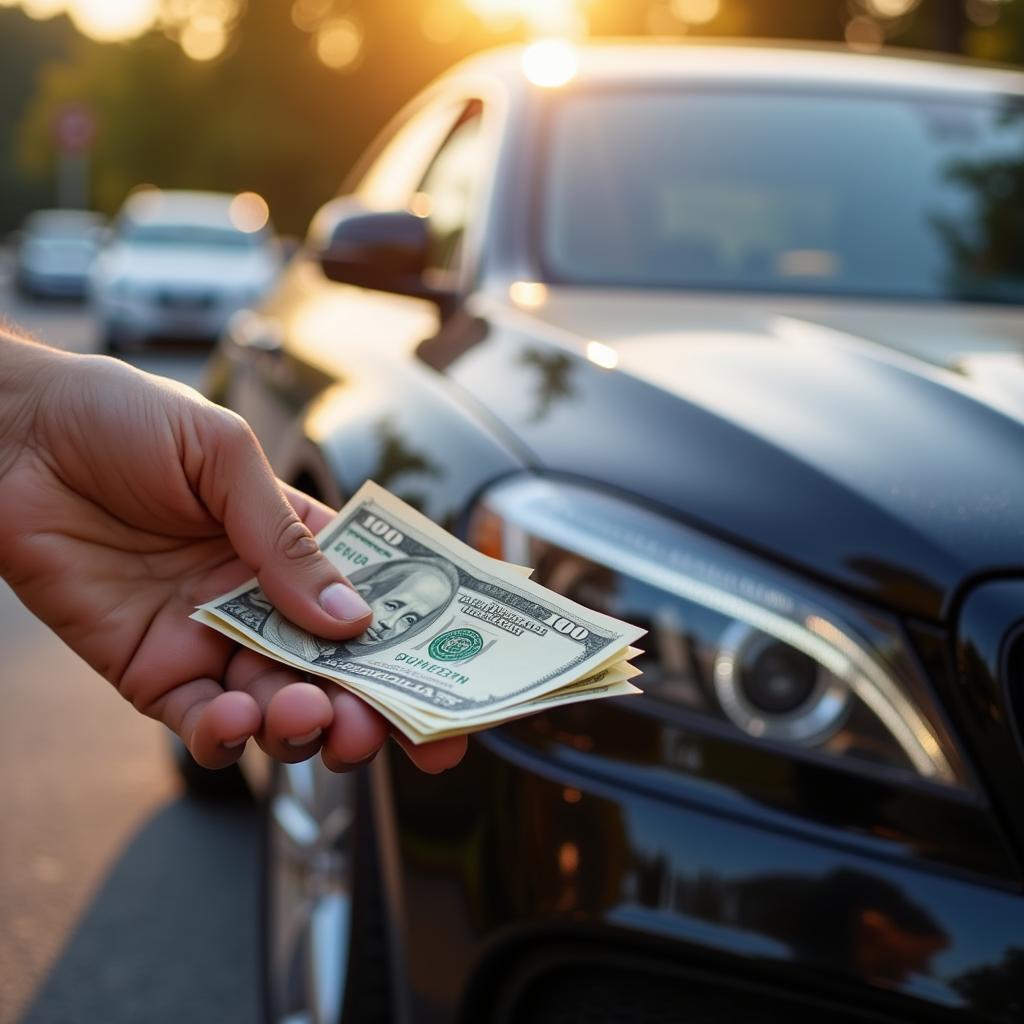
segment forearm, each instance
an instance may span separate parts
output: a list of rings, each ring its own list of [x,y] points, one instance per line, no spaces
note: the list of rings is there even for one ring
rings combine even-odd
[[[35,412],[47,391],[52,386],[61,363],[71,358],[66,354],[33,341],[19,337],[0,327],[0,481],[18,458],[29,440]]]

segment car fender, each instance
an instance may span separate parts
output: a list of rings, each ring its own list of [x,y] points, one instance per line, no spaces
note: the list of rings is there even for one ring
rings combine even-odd
[[[280,442],[273,461],[281,479],[313,486],[323,500],[337,508],[367,480],[372,479],[450,531],[486,483],[524,467],[524,457],[487,425],[483,417],[468,409],[448,380],[426,366],[390,363],[386,377],[337,383],[323,390],[303,411],[290,435]]]

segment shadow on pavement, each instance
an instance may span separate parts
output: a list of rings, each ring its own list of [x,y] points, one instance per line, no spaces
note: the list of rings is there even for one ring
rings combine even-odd
[[[73,932],[61,955],[38,989],[22,1019],[23,1024],[183,1024],[248,1024],[259,1019],[258,934],[258,903],[259,818],[253,804],[216,804],[183,798],[163,808],[143,826],[109,874]]]

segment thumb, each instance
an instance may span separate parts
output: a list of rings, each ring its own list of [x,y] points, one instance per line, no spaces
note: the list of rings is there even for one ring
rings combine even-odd
[[[200,474],[200,481],[209,480],[212,494],[199,493],[208,509],[222,521],[227,536],[240,559],[253,570],[263,591],[274,606],[290,621],[317,636],[341,640],[360,634],[371,621],[371,609],[321,551],[314,536],[285,495],[252,431],[238,416],[220,414],[213,442],[204,444],[204,463],[212,458],[213,464]]]

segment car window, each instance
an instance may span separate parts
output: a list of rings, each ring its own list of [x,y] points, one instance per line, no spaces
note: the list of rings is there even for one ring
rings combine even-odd
[[[359,183],[356,192],[370,207],[378,209],[401,209],[407,207],[422,181],[425,171],[432,162],[439,148],[451,133],[465,106],[464,102],[453,102],[450,96],[429,104],[413,114],[393,132],[381,148]]]
[[[410,205],[413,211],[428,217],[431,242],[428,267],[442,271],[456,271],[460,262],[463,241],[484,169],[484,156],[481,130],[483,107],[480,101],[474,100],[465,105],[457,121],[431,162]]]
[[[124,221],[119,226],[118,235],[126,242],[138,245],[173,246],[177,245],[204,248],[253,249],[265,243],[267,237],[261,232],[245,232],[237,230],[176,222],[158,223],[143,223]]]
[[[1024,194],[1024,105],[1010,97],[814,93],[795,90],[751,93],[678,90],[593,93],[565,98],[554,118],[540,235],[546,267],[556,280],[607,285],[749,290],[939,300],[1024,302],[1024,223],[1018,215]]]

